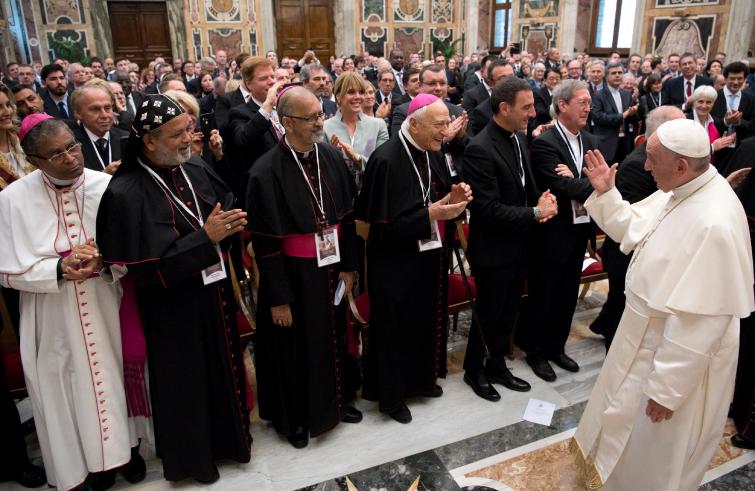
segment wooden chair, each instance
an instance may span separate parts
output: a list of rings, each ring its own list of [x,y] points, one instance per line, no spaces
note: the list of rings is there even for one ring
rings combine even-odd
[[[582,286],[579,296],[580,300],[584,299],[592,283],[606,279],[608,276],[603,267],[602,259],[593,247],[591,243],[588,241],[586,259],[590,258],[595,261],[582,271],[580,282]],[[602,240],[598,243],[602,244]],[[601,251],[599,247],[597,251]]]
[[[452,326],[453,332],[457,331],[459,312],[472,306],[465,287],[461,273],[455,272],[457,268],[464,268],[465,264],[454,264],[454,256],[452,253],[451,258],[451,272],[448,279],[448,313],[453,316]],[[467,254],[467,250],[469,227],[466,219],[455,221],[455,235],[454,240],[458,242],[464,254],[463,262],[468,264]],[[477,291],[474,279],[471,275],[467,275],[467,277],[473,300],[477,298]]]

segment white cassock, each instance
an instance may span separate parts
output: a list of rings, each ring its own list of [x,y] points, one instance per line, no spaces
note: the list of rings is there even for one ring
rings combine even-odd
[[[630,207],[615,188],[599,196],[594,192],[584,205],[593,219],[626,253],[635,250],[626,279],[626,305],[618,330],[574,437],[589,487],[613,490],[697,490],[722,436],[733,389],[738,356],[739,320],[754,311],[752,255],[747,219],[740,203],[729,185],[711,165],[704,174],[668,193],[659,191]],[[670,420],[653,424],[645,414],[649,398],[675,412]]]
[[[13,183],[0,193],[0,285],[20,290],[20,348],[27,389],[33,405],[33,414],[48,480],[64,491],[81,483],[89,472],[99,472],[121,466],[130,461],[130,444],[124,388],[119,310],[120,294],[118,282],[111,277],[94,276],[82,281],[57,280],[57,260],[75,245],[82,244],[95,235],[95,221],[100,199],[110,180],[110,175],[85,169],[83,174],[70,188],[58,189],[38,170]]]

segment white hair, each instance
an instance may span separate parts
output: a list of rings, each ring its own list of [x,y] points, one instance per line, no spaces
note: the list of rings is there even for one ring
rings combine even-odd
[[[437,101],[422,107],[419,109],[408,115],[406,119],[402,122],[401,129],[405,134],[409,134],[409,128],[412,120],[423,120],[424,116],[430,107],[435,104],[442,101],[439,100]]]
[[[690,99],[694,104],[698,99],[703,98],[712,100],[714,103],[718,96],[717,91],[712,86],[706,85],[701,85],[695,89]]]

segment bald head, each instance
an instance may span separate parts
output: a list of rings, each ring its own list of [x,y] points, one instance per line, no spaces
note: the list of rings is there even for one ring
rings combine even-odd
[[[324,122],[321,102],[311,91],[303,87],[294,87],[287,90],[280,98],[277,105],[277,112],[286,131],[286,138],[288,142],[295,150],[303,152],[309,151],[314,143],[321,140]]]
[[[667,121],[684,118],[685,116],[683,112],[678,108],[674,106],[661,106],[649,112],[646,119],[646,129],[645,134],[647,139],[657,130],[659,126]]]

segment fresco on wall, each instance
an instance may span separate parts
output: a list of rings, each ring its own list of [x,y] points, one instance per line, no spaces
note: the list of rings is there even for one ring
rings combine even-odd
[[[425,11],[424,0],[398,0],[394,2],[394,20],[402,22],[423,22]]]
[[[42,0],[42,6],[43,24],[50,24],[65,23],[72,24],[81,24],[86,22],[83,11],[82,0]]]
[[[694,53],[696,57],[707,57],[710,40],[713,35],[713,28],[716,15],[681,18],[660,17],[654,18],[653,35],[653,46],[655,54],[665,57],[672,53],[680,54],[686,52]]]
[[[433,23],[450,23],[454,21],[454,9],[453,0],[432,0],[431,13],[432,13],[431,18]]]
[[[519,26],[520,40],[523,44],[523,49],[530,53],[536,58],[543,57],[548,48],[556,46],[557,25],[554,23],[547,23],[545,24],[523,24]]]
[[[239,54],[242,50],[242,31],[239,29],[232,29],[213,29],[207,30],[210,48],[209,54],[214,56],[215,53],[220,50],[226,51],[230,59],[231,58]]]
[[[205,13],[207,22],[236,22],[241,20],[240,15],[240,0],[207,0],[205,3]]]
[[[559,0],[522,0],[518,3],[520,7],[519,12],[519,18],[536,18],[558,16]]]
[[[397,28],[394,32],[394,45],[404,52],[405,59],[408,59],[410,53],[419,52],[424,52],[424,47],[423,43],[424,39],[424,30],[415,28]]]

